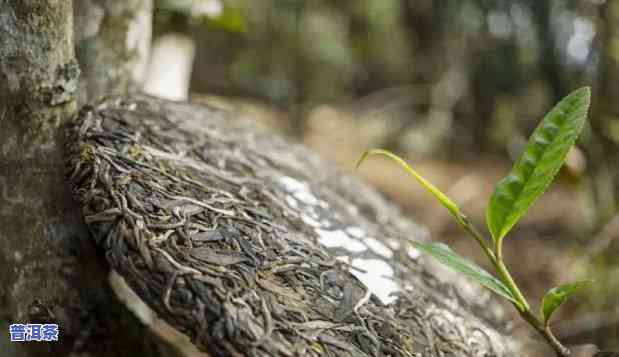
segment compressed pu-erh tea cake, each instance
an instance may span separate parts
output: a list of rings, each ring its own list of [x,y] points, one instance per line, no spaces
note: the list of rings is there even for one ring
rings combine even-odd
[[[513,356],[514,342],[503,327],[489,321],[500,321],[501,310],[487,308],[496,304],[490,293],[459,277],[447,281],[436,274],[437,268],[411,246],[410,239],[429,239],[422,228],[407,219],[377,193],[357,179],[340,173],[306,149],[283,139],[229,113],[204,106],[166,101],[145,96],[108,98],[95,106],[82,108],[69,133],[69,175],[74,195],[80,204],[85,222],[105,259],[161,318],[189,337],[198,348],[214,356]]]

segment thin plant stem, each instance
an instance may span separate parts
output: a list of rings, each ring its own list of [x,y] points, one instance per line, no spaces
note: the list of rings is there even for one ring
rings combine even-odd
[[[492,251],[485,242],[484,238],[477,228],[471,223],[465,215],[461,214],[460,215],[458,222],[475,240],[482,249],[488,258],[492,263],[500,276],[502,281],[506,284],[508,288],[518,302],[520,306],[518,306],[518,310],[528,310],[529,307],[528,303],[523,295],[503,262],[500,247],[500,243],[495,245],[495,252]]]
[[[520,306],[517,306],[519,310],[525,309],[529,309],[529,305],[515,283],[509,272],[503,263],[498,254],[495,254],[487,245],[484,238],[477,228],[469,221],[465,215],[461,214],[459,222],[462,227],[471,235],[482,249],[488,258],[492,263],[500,276],[502,281],[506,284],[508,288],[518,302]]]
[[[464,214],[460,214],[458,218],[458,223],[475,239],[478,244],[482,249],[490,261],[494,263],[496,259],[494,253],[488,246],[485,242],[485,240],[481,233],[476,228],[468,219]]]
[[[518,303],[512,303],[523,319],[533,327],[548,343],[553,349],[558,357],[566,357],[570,355],[570,351],[554,336],[548,325],[544,325],[536,316],[531,313],[530,307],[526,299],[518,287],[503,261],[502,254],[502,240],[498,240],[494,246],[494,253],[486,243],[484,238],[477,228],[469,221],[465,215],[460,214],[458,222],[475,240],[482,249],[495,268],[501,279],[506,285]]]
[[[529,311],[530,307],[524,296],[521,292],[503,261],[502,248],[502,239],[498,239],[495,243],[495,253],[496,259],[494,263],[496,269],[498,273],[501,277],[503,281],[513,293],[522,306],[520,311]]]
[[[570,355],[570,350],[561,344],[561,343],[554,335],[551,330],[549,326],[542,323],[536,316],[531,313],[530,309],[523,311],[519,311],[522,318],[530,324],[548,343],[552,347],[555,352],[557,357],[566,357]]]
[[[494,263],[494,264],[497,271],[503,281],[514,295],[514,296],[521,306],[520,306],[519,310],[524,311],[529,311],[530,307],[526,299],[518,287],[504,263],[502,259],[498,258]]]

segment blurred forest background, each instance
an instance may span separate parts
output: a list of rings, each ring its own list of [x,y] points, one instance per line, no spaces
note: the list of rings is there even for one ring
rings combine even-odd
[[[359,155],[373,146],[392,150],[409,160],[420,172],[459,202],[476,224],[483,227],[485,206],[496,182],[507,172],[541,117],[562,97],[582,85],[592,86],[593,94],[588,124],[558,179],[506,241],[506,259],[532,301],[539,301],[548,288],[574,279],[593,278],[597,284],[565,306],[554,320],[558,338],[569,344],[593,343],[604,349],[619,349],[619,150],[619,0],[160,0],[155,11],[153,64],[171,55],[186,66],[164,66],[152,76],[173,82],[172,71],[189,78],[191,98],[236,111],[304,143],[350,173]],[[433,201],[411,178],[389,161],[372,160],[358,172],[396,202],[437,239],[447,241],[455,250],[484,262],[483,257],[441,206]],[[183,89],[171,99],[185,99]]]

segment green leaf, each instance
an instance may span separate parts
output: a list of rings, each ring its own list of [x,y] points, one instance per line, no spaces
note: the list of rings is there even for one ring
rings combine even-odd
[[[589,87],[583,87],[571,93],[557,104],[544,118],[531,136],[522,155],[515,164],[509,174],[498,183],[490,200],[486,213],[487,224],[495,242],[500,242],[511,229],[549,185],[564,162],[566,154],[574,143],[582,129],[585,121],[590,101],[590,91]]]
[[[426,243],[411,241],[414,246],[421,251],[435,258],[445,265],[456,271],[464,274],[475,281],[494,292],[508,299],[520,307],[520,305],[507,286],[498,279],[474,263],[458,255],[446,245],[442,243],[432,242]]]
[[[442,203],[453,216],[461,223],[462,215],[459,208],[456,204],[437,188],[420,175],[405,161],[397,155],[385,150],[379,149],[373,149],[364,153],[360,158],[356,164],[357,168],[370,156],[375,155],[382,155],[394,161],[406,170],[411,175],[429,192]]]
[[[578,290],[583,287],[592,283],[592,280],[585,280],[566,284],[553,288],[548,291],[543,299],[542,306],[542,315],[545,326],[548,324],[550,318],[555,310],[562,304],[572,295]]]

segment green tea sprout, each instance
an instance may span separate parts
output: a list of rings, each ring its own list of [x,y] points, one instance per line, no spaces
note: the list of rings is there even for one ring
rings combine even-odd
[[[435,258],[450,268],[464,274],[494,292],[509,300],[523,319],[535,329],[550,345],[558,357],[568,356],[570,352],[554,335],[549,325],[549,321],[554,311],[574,293],[592,281],[588,280],[569,283],[550,289],[541,302],[541,311],[539,316],[533,313],[526,299],[510,273],[503,259],[503,240],[515,225],[548,187],[565,161],[566,155],[577,139],[584,125],[590,101],[590,88],[584,87],[573,92],[560,101],[551,111],[547,113],[530,137],[523,152],[512,168],[509,174],[497,184],[489,202],[486,212],[486,222],[491,239],[486,239],[461,211],[457,204],[413,169],[408,163],[398,156],[386,150],[375,149],[365,152],[357,163],[357,168],[370,156],[381,155],[386,157],[400,165],[410,174],[452,214],[457,222],[478,244],[495,269],[496,275],[491,274],[472,262],[458,255],[443,243],[411,241],[413,245],[422,252]]]

